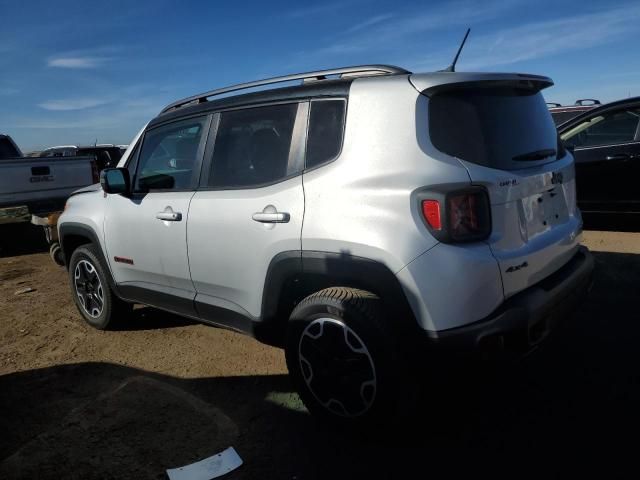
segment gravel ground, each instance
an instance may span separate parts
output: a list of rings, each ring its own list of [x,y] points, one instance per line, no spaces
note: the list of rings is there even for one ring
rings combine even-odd
[[[360,436],[332,430],[313,421],[290,388],[282,352],[236,333],[199,324],[149,308],[137,308],[127,329],[102,333],[84,325],[71,300],[66,272],[52,263],[39,240],[40,232],[22,226],[0,231],[0,377],[0,478],[164,478],[164,470],[201,459],[233,445],[246,464],[224,478],[386,478],[433,475],[437,478],[465,476],[524,478],[583,477],[638,477],[636,458],[640,392],[639,356],[640,316],[636,304],[640,296],[640,234],[586,231],[583,242],[596,252],[596,284],[573,321],[536,353],[515,365],[467,377],[457,375],[435,383],[424,381],[423,408],[410,419],[381,435]]]

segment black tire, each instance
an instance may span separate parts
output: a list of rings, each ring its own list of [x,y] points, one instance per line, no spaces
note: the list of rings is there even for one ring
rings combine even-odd
[[[405,372],[393,331],[385,321],[381,300],[375,295],[366,291],[343,287],[331,287],[310,295],[297,305],[290,316],[285,347],[287,365],[293,382],[304,404],[314,416],[347,427],[382,426],[394,418],[398,407],[402,403],[401,392],[406,391]]]
[[[99,253],[94,245],[88,244],[77,248],[71,256],[69,264],[69,274],[70,284],[74,301],[81,315],[88,324],[97,329],[102,330],[113,328],[126,319],[131,312],[132,305],[118,298],[114,293],[104,267],[100,260]]]

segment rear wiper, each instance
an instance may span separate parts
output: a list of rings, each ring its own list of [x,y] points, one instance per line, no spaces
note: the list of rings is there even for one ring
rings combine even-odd
[[[515,161],[532,161],[541,160],[556,155],[556,149],[541,149],[543,150],[538,150],[524,154],[515,156],[512,159]]]

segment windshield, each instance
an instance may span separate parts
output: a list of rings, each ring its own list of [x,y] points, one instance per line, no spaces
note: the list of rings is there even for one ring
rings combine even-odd
[[[432,143],[438,150],[466,161],[494,168],[507,170],[530,167],[555,160],[558,141],[556,128],[542,94],[536,91],[522,89],[502,87],[498,88],[472,88],[449,91],[434,95],[429,103],[429,126]]]

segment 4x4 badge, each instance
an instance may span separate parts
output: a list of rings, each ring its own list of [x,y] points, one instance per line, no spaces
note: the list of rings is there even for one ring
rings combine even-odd
[[[506,269],[506,273],[512,273],[514,272],[522,269],[528,267],[528,262],[526,261],[519,265],[512,266]]]

